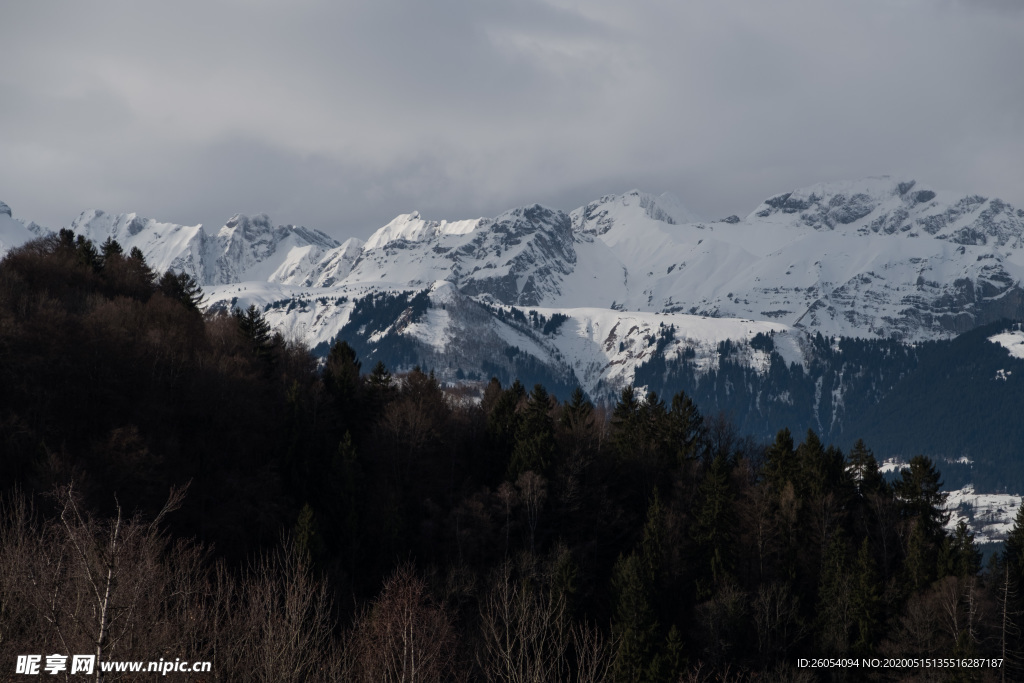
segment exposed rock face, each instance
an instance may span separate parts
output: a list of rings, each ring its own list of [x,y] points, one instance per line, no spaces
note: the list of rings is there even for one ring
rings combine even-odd
[[[253,217],[237,214],[229,220],[216,236],[216,274],[212,284],[225,284],[250,280],[256,280],[294,284],[302,283],[319,265],[327,254],[341,246],[338,242],[324,233],[290,225],[274,226],[267,214],[259,214]]]
[[[577,261],[572,224],[568,214],[537,205],[508,211],[495,218],[451,223],[425,221],[416,214],[403,215],[371,236],[347,278],[348,282],[401,282],[421,286],[437,280],[448,280],[468,295],[484,295],[502,303],[533,306],[559,295],[561,281],[573,271]]]

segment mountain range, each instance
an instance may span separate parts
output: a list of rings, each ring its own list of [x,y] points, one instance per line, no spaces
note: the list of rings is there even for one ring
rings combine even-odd
[[[781,427],[810,428],[844,443],[873,425],[864,418],[901,387],[958,335],[993,323],[996,327],[975,342],[1001,349],[981,375],[986,383],[1003,370],[1002,389],[1021,380],[1008,350],[987,340],[1002,330],[999,321],[1024,319],[1024,212],[999,199],[937,191],[913,180],[882,177],[815,185],[769,197],[746,216],[703,221],[674,197],[633,191],[605,196],[569,212],[535,205],[513,209],[492,218],[432,221],[416,212],[399,215],[364,241],[354,238],[341,242],[322,232],[292,225],[276,225],[266,214],[233,216],[217,232],[126,214],[84,211],[68,227],[98,243],[113,237],[127,250],[138,246],[154,270],[186,271],[203,286],[210,310],[256,305],[274,327],[323,355],[335,340],[348,340],[367,365],[380,360],[398,372],[416,365],[433,370],[442,381],[542,382],[562,398],[579,385],[595,400],[611,401],[628,384],[669,394],[684,388],[704,402],[704,411],[725,410],[743,429],[765,437]],[[44,227],[13,218],[9,206],[0,203],[0,252],[48,232]]]
[[[449,282],[463,295],[511,307],[588,308],[771,321],[813,333],[911,341],[945,338],[1002,317],[1017,317],[1024,305],[1019,284],[1024,273],[1024,211],[995,198],[938,193],[910,180],[872,178],[855,182],[820,184],[768,198],[746,217],[703,222],[673,198],[634,192],[606,196],[568,213],[538,205],[510,210],[494,218],[451,221],[426,219],[416,212],[400,215],[364,241],[354,238],[341,243],[322,232],[291,225],[275,225],[267,215],[235,215],[212,237],[200,225],[184,226],[126,214],[85,211],[72,222],[71,229],[98,242],[113,236],[127,249],[137,245],[157,270],[185,270],[206,288],[250,282],[288,286],[280,291],[396,291],[427,288],[439,281]]]

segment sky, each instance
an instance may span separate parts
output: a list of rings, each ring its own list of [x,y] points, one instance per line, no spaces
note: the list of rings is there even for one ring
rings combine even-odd
[[[1024,208],[1024,3],[1017,0],[438,0],[177,0],[173,1],[0,2],[0,196],[18,216],[56,229],[90,207],[217,229],[235,213],[268,213],[274,221],[320,229],[338,238],[367,236],[398,214],[418,210],[427,219],[489,217],[516,206],[539,203],[569,211],[601,196],[635,189],[672,193],[706,220],[750,213],[765,197],[815,183],[887,174],[908,177],[933,188],[998,197]]]

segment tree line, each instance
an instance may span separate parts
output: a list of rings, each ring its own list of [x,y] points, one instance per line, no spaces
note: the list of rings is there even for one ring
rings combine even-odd
[[[92,653],[114,660],[212,660],[215,681],[691,681],[936,680],[934,671],[809,670],[796,668],[797,658],[909,656],[1001,658],[1005,668],[944,670],[940,680],[1019,680],[1024,642],[1024,517],[1019,516],[1004,550],[986,567],[966,525],[948,533],[941,474],[927,457],[915,457],[894,481],[885,480],[870,449],[860,441],[848,453],[823,443],[813,430],[797,437],[783,428],[769,444],[743,435],[722,415],[705,414],[681,391],[668,399],[626,388],[609,410],[594,406],[579,389],[561,403],[543,387],[491,381],[479,401],[418,369],[395,375],[379,362],[368,373],[345,341],[334,344],[320,365],[302,345],[274,333],[257,308],[204,316],[201,290],[187,275],[153,273],[137,249],[126,255],[113,239],[100,246],[65,231],[12,250],[0,264],[0,649],[9,653]]]

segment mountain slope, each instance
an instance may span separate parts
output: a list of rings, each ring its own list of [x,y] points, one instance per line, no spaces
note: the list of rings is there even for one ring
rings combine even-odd
[[[916,340],[951,336],[981,323],[1022,313],[1020,281],[1024,271],[1024,212],[995,199],[938,194],[909,182],[883,178],[815,186],[770,198],[743,220],[677,225],[652,219],[641,197],[610,197],[573,212],[574,227],[581,233],[595,235],[614,251],[625,277],[619,302],[629,309],[675,311],[775,320],[823,334]]]
[[[41,227],[34,223],[25,224],[23,221],[13,218],[11,208],[5,203],[0,200],[0,256],[15,247],[40,235],[44,231]]]

